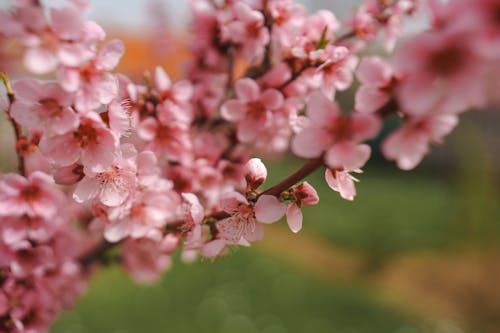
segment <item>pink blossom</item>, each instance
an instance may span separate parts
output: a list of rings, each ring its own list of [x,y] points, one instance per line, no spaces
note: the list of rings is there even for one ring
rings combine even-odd
[[[250,242],[260,241],[263,236],[263,228],[261,224],[257,222],[254,215],[253,206],[248,202],[244,196],[237,192],[228,192],[221,197],[221,208],[231,216],[221,220],[216,224],[220,237],[228,244],[237,244],[246,245]]]
[[[165,247],[165,245],[169,245],[168,239],[166,243],[160,241],[156,241],[149,238],[142,238],[140,239],[128,239],[124,242],[123,247],[124,249],[123,264],[128,273],[137,281],[141,283],[150,283],[160,278],[162,273],[171,267],[172,261],[169,254],[171,250],[170,246]]]
[[[346,47],[341,46],[337,47],[329,46],[324,51],[325,54],[321,56],[327,59],[317,70],[322,76],[322,90],[327,97],[333,98],[336,90],[345,90],[352,85],[353,77],[353,73],[358,63],[358,58],[351,53]]]
[[[396,161],[399,168],[406,170],[411,170],[417,166],[428,152],[430,143],[440,143],[445,136],[451,132],[458,122],[458,117],[454,114],[443,112],[435,112],[419,117],[411,118],[400,128],[389,135],[382,144],[382,151],[386,158]]]
[[[394,64],[395,72],[403,79],[398,89],[398,100],[404,111],[413,115],[420,115],[439,107],[453,108],[457,112],[461,112],[472,106],[482,105],[484,99],[482,74],[484,69],[472,44],[473,37],[472,32],[457,28],[423,33],[407,41],[395,54]]]
[[[79,181],[73,194],[73,197],[77,202],[82,203],[98,197],[101,203],[107,206],[114,207],[121,205],[127,198],[135,188],[137,183],[137,167],[135,159],[137,154],[134,147],[130,145],[123,145],[114,160],[113,164],[103,171],[97,172],[86,172],[83,179]]]
[[[265,166],[259,158],[251,158],[245,166],[245,178],[247,185],[247,190],[255,190],[262,185],[265,181],[267,177],[267,170]]]
[[[109,73],[118,63],[125,50],[123,43],[119,40],[114,39],[108,42],[100,49],[97,55],[83,65],[62,67],[59,72],[59,79],[63,88],[67,91],[71,92],[75,92],[75,105],[78,111],[85,112],[96,110],[100,104],[108,104],[118,95],[118,82],[115,76]]]
[[[205,217],[204,210],[198,199],[194,194],[190,193],[183,193],[182,196],[184,200],[185,204],[185,221],[182,229],[188,230],[185,243],[185,247],[189,249],[202,247],[203,243],[203,236],[202,223]]]
[[[310,97],[307,109],[307,115],[310,121],[292,140],[292,151],[299,156],[306,158],[316,158],[325,153],[325,162],[331,168],[351,170],[361,168],[369,158],[371,150],[369,146],[365,144],[361,144],[362,141],[373,137],[378,133],[380,127],[380,123],[379,119],[371,115],[354,113],[349,116],[343,116],[336,104],[330,101],[320,92],[315,92]]]
[[[281,93],[274,89],[268,89],[262,92],[257,84],[254,80],[247,78],[243,78],[236,82],[235,88],[238,99],[229,100],[221,107],[221,114],[224,119],[237,123],[238,129],[237,135],[239,140],[243,142],[250,142],[255,139],[258,135],[268,123],[272,117],[273,111],[277,110],[283,105],[284,99]]]
[[[254,10],[244,2],[238,2],[233,3],[231,7],[234,18],[228,22],[222,22],[221,31],[222,40],[231,42],[242,46],[242,52],[245,58],[251,61],[258,61],[262,56],[264,52],[266,44],[269,42],[269,32],[264,24],[265,20],[264,16],[260,11]]]
[[[176,119],[172,114],[172,118],[168,121],[163,122],[153,117],[148,117],[139,123],[137,131],[140,138],[148,143],[147,148],[153,151],[158,155],[162,155],[166,159],[174,161],[181,161],[187,158],[192,147],[192,143],[189,136],[188,125],[185,121]]]
[[[173,191],[170,183],[163,179],[156,182],[155,188],[149,188],[143,189],[133,192],[133,196],[129,197],[122,205],[110,208],[107,213],[108,220],[105,225],[104,236],[109,242],[117,242],[129,236],[133,238],[146,238],[157,239],[161,236],[166,225],[177,217],[177,212],[180,201],[179,195]]]
[[[62,134],[76,128],[79,123],[79,119],[77,115],[71,107],[73,100],[73,95],[66,92],[56,83],[45,83],[32,79],[24,79],[15,82],[14,87],[16,95],[16,101],[12,106],[11,115],[16,121],[30,129],[38,128],[47,132],[47,134]]]
[[[355,107],[356,111],[366,113],[373,113],[390,101],[397,79],[391,67],[378,57],[366,57],[361,62],[357,72],[357,76],[361,83],[361,86],[356,93],[355,100]]]
[[[58,207],[62,202],[62,196],[60,192],[53,187],[54,182],[50,176],[39,171],[35,171],[26,178],[15,174],[8,174],[3,176],[0,180],[0,216],[21,216],[25,214],[31,217],[39,216],[47,220],[52,219],[59,209]]]
[[[93,172],[103,172],[114,162],[114,153],[118,144],[118,140],[106,126],[98,115],[94,113],[90,113],[80,117],[80,125],[74,130],[63,134],[51,136],[44,136],[39,145],[41,152],[58,166],[68,166],[80,160],[86,171]]]
[[[352,201],[356,195],[356,191],[354,182],[358,180],[349,173],[357,170],[350,170],[344,171],[327,168],[325,172],[325,176],[327,183],[331,189],[340,193],[341,197],[347,200]]]
[[[302,206],[311,206],[316,205],[319,201],[319,197],[315,189],[307,182],[300,183],[302,184],[294,186],[288,191],[287,196],[289,196],[290,203],[288,206],[286,211],[287,223],[291,230],[295,233],[299,232],[301,230],[302,226],[303,215],[301,210]]]

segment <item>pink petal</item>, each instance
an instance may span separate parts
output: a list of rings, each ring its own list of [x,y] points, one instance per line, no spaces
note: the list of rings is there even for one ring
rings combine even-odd
[[[350,176],[347,172],[335,172],[335,177],[331,169],[327,168],[325,172],[325,176],[327,183],[331,189],[340,193],[341,197],[345,199],[350,201],[354,200],[356,193],[354,182]]]
[[[25,78],[23,79],[17,80],[13,82],[12,87],[18,100],[25,100],[25,102],[37,103],[44,94],[43,89],[44,91],[44,85],[39,81],[35,79],[29,78]]]
[[[352,142],[344,141],[345,142],[338,143],[332,146],[327,152],[325,156],[325,161],[327,165],[331,168],[338,169],[344,169],[349,171],[359,169],[365,165],[369,158],[371,153],[371,147],[365,144],[356,144]]]
[[[458,123],[458,116],[454,114],[448,114],[444,113],[446,114],[441,114],[431,117],[428,124],[429,130],[429,134],[434,142],[439,142],[455,128]]]
[[[127,219],[124,221],[118,223],[108,224],[104,232],[104,237],[108,242],[115,243],[127,237],[130,231],[130,227]]]
[[[158,65],[155,69],[154,80],[154,84],[156,89],[161,92],[170,90],[171,86],[172,88],[172,83],[169,76],[163,68],[159,66]]]
[[[70,7],[66,7],[64,8],[51,8],[50,12],[50,16],[52,23],[52,27],[54,31],[61,39],[66,40],[75,40],[79,39],[83,32],[84,25],[84,21],[83,17],[79,11]]]
[[[244,118],[238,125],[237,137],[240,142],[249,143],[255,140],[259,133],[259,129],[264,126],[263,122],[259,121],[260,120],[255,121],[254,119],[250,118]],[[265,124],[265,118],[264,121]]]
[[[261,100],[264,106],[269,110],[275,110],[279,108],[283,105],[284,101],[284,97],[283,96],[278,90],[272,89],[266,89],[261,96]]]
[[[368,113],[372,113],[376,111],[386,104],[389,101],[390,97],[388,94],[376,88],[370,86],[362,85],[357,91],[355,97],[355,110],[359,112]]]
[[[113,162],[115,158],[115,151],[117,147],[117,141],[113,134],[107,129],[102,128],[97,130],[98,132],[98,138],[97,142],[92,142],[87,146],[82,148],[81,159],[85,169],[94,172],[101,172],[107,169]]]
[[[197,196],[191,193],[182,193],[182,195],[183,199],[189,203],[190,207],[190,214],[192,217],[195,223],[199,224],[203,221],[204,217],[204,211],[203,207],[200,203]]]
[[[255,101],[259,99],[260,93],[260,89],[257,83],[253,80],[249,78],[242,78],[236,82],[235,87],[236,93],[238,98],[244,102]]]
[[[261,195],[257,201],[255,205],[254,210],[256,218],[259,222],[266,223],[273,223],[277,221],[282,218],[286,211],[286,205],[278,200],[275,196],[269,195]]]
[[[54,54],[50,51],[41,47],[31,48],[25,52],[23,62],[27,69],[35,74],[41,75],[42,74],[46,74],[54,71],[57,67],[58,62]]]
[[[201,250],[201,254],[205,257],[211,258],[219,256],[222,253],[226,246],[226,242],[221,239],[217,239],[212,241],[205,244]]]
[[[328,145],[330,141],[330,137],[328,133],[321,129],[316,127],[308,127],[303,130],[299,133],[292,139],[291,148],[294,154],[301,157],[308,158],[314,158],[319,157]]]
[[[292,232],[297,233],[302,229],[302,225],[303,217],[301,209],[294,203],[293,203],[288,206],[286,213],[287,223]]]
[[[80,86],[80,75],[77,69],[61,68],[58,73],[58,77],[59,81],[64,89],[69,92],[73,92],[77,91]]]
[[[58,48],[57,52],[57,56],[59,60],[63,65],[71,67],[78,67],[82,65],[86,62],[93,58],[95,52],[87,45],[76,43],[64,43]]]
[[[114,99],[108,106],[108,111],[110,128],[116,135],[120,137],[127,134],[131,129],[131,117],[128,110],[121,103]]]
[[[57,117],[53,117],[44,122],[44,126],[45,125],[49,133],[59,134],[63,134],[73,130],[78,126],[79,122],[79,118],[76,114],[70,107],[65,107]]]
[[[264,228],[262,224],[258,223],[256,223],[255,227],[252,231],[245,234],[244,237],[247,241],[252,242],[257,242],[261,241],[264,237]]]
[[[53,161],[60,166],[66,166],[72,164],[76,162],[80,156],[80,148],[77,141],[74,139],[73,132],[70,132],[65,134],[61,135],[52,136],[52,137],[43,136],[41,141],[39,145],[40,150],[45,156]]]
[[[10,113],[13,119],[18,123],[25,126],[29,129],[36,128],[41,128],[44,126],[40,123],[40,119],[35,111],[31,102],[27,103],[21,100],[16,100],[12,105]]]
[[[79,203],[83,203],[88,201],[94,198],[98,195],[100,189],[100,185],[99,181],[95,178],[88,177],[84,177],[77,185],[74,191],[73,196],[74,200]]]
[[[308,116],[313,122],[315,124],[322,127],[327,126],[333,122],[340,114],[340,111],[337,104],[331,101],[320,91],[314,91],[310,96],[307,105],[307,110],[306,112]]]
[[[367,84],[373,86],[383,86],[388,83],[392,76],[392,69],[379,57],[374,56],[372,57],[367,57],[362,60],[358,68],[357,72],[357,76],[362,83]]]
[[[120,205],[125,201],[129,194],[129,192],[125,185],[119,186],[121,185],[115,184],[112,180],[104,185],[101,189],[99,198],[102,203],[107,206],[112,207],[116,207]]]
[[[225,212],[232,213],[238,211],[238,208],[240,204],[248,204],[247,200],[246,199],[241,193],[233,191],[233,192],[224,193],[221,197],[220,199],[220,203],[221,209],[225,211]]]
[[[137,131],[139,137],[143,140],[147,141],[151,141],[155,139],[157,131],[159,126],[157,121],[156,119],[152,117],[148,117],[139,124]]]
[[[157,176],[159,175],[159,168],[158,168],[156,155],[150,151],[142,151],[137,157],[136,164],[137,162],[137,172],[138,178],[141,184],[149,184],[157,180]]]
[[[172,93],[175,98],[175,100],[183,102],[185,102],[191,99],[193,95],[194,92],[193,87],[190,82],[186,80],[182,80],[174,84],[172,88]]]
[[[353,113],[351,117],[351,122],[352,140],[357,142],[366,140],[375,137],[379,132],[381,128],[381,120],[377,116],[370,114]]]
[[[118,92],[118,82],[115,76],[111,75],[112,74],[107,73],[93,80],[92,79],[92,83],[94,88],[94,92],[98,95],[99,102],[103,104],[108,104],[117,96]]]
[[[428,151],[429,140],[427,134],[423,132],[414,130],[408,127],[402,127],[389,135],[382,144],[381,148],[384,155],[387,159],[396,160],[398,167],[404,170],[410,170],[416,167],[422,160],[425,155]]]
[[[238,121],[244,118],[246,113],[246,104],[245,104],[238,100],[230,100],[228,101],[222,105],[221,110],[221,116],[225,119],[229,121]]]
[[[98,54],[97,58],[95,62],[96,69],[102,71],[110,71],[116,67],[119,62],[125,51],[125,47],[122,41],[118,40],[117,38],[106,43],[100,50]]]
[[[226,241],[231,244],[237,244],[242,238],[242,236],[245,226],[242,225],[245,223],[249,223],[249,221],[236,221],[233,217],[229,217],[219,221],[216,225],[220,235]]]
[[[398,90],[398,100],[403,110],[407,113],[417,116],[425,114],[434,109],[438,102],[439,94],[439,89],[432,77],[427,76],[423,74],[414,75],[403,81]]]

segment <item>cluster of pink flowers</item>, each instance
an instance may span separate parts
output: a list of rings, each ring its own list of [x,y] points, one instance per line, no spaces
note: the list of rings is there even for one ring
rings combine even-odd
[[[67,0],[62,7],[48,7],[35,0],[12,1],[9,11],[0,11],[0,43],[6,39],[22,47],[22,63],[34,76],[12,80],[2,76],[6,89],[0,96],[0,105],[15,129],[20,174],[11,173],[0,176],[0,330],[8,332],[45,332],[58,312],[68,307],[83,289],[91,268],[110,259],[107,250],[113,246],[120,246],[115,258],[137,281],[152,282],[171,266],[171,254],[180,250],[185,261],[193,261],[199,256],[214,258],[225,254],[232,245],[248,246],[264,237],[264,225],[285,219],[293,233],[301,230],[303,222],[302,208],[320,202],[316,189],[303,178],[324,166],[326,183],[344,199],[353,200],[356,194],[354,173],[361,173],[374,148],[367,141],[379,136],[386,118],[398,118],[401,124],[384,138],[380,148],[385,157],[404,169],[414,169],[428,152],[430,145],[441,141],[457,125],[459,114],[472,108],[485,108],[493,98],[486,93],[500,67],[500,2],[496,0],[427,1],[424,8],[430,12],[430,27],[396,46],[403,20],[418,11],[415,1],[405,0],[380,1],[368,0],[349,19],[342,21],[325,9],[308,16],[304,7],[291,0],[237,1],[191,0],[193,44],[185,79],[174,82],[160,66],[141,83],[113,71],[126,49],[120,40],[108,40],[100,25],[83,17],[90,6],[86,0]],[[302,168],[274,186],[265,185],[267,170],[260,157],[290,152],[307,160]],[[367,52],[380,33],[384,34],[384,46],[395,55],[388,61]],[[342,110],[335,97],[349,88],[355,90],[354,110]]]

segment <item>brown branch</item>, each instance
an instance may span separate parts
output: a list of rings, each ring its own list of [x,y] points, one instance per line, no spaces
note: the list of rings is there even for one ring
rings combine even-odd
[[[312,173],[317,169],[323,165],[323,157],[321,157],[309,160],[298,170],[294,173],[282,181],[258,195],[258,197],[262,195],[269,195],[278,196],[284,191],[288,189],[295,184]]]
[[[97,245],[81,256],[78,260],[81,265],[86,269],[87,268],[94,263],[103,261],[103,255],[111,249],[120,243],[111,243],[103,239]]]
[[[25,163],[24,158],[22,153],[19,149],[17,145],[18,141],[23,138],[21,126],[13,119],[10,113],[12,105],[15,101],[15,95],[10,82],[8,75],[4,72],[0,72],[0,77],[5,87],[7,92],[7,96],[9,104],[6,110],[5,110],[8,117],[9,122],[11,123],[15,133],[16,141],[16,152],[18,160],[18,170],[21,175],[25,176]]]

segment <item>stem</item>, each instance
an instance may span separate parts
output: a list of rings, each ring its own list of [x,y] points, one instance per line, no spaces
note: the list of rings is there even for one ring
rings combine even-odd
[[[16,141],[16,152],[18,160],[18,170],[21,175],[25,176],[25,165],[24,158],[19,150],[17,146],[17,142],[22,138],[22,129],[20,125],[11,117],[10,113],[12,105],[15,101],[15,95],[10,82],[8,75],[4,72],[0,72],[0,77],[5,87],[7,92],[7,96],[9,104],[6,110],[5,110],[8,117],[9,122],[11,123],[15,133]]]
[[[298,182],[312,173],[317,169],[323,165],[323,156],[315,159],[310,160],[306,163],[298,170],[294,173],[279,183],[259,194],[258,197],[262,195],[268,195],[279,196],[281,193],[297,183]]]
[[[93,248],[89,250],[89,251],[79,258],[79,262],[84,268],[88,268],[89,266],[95,262],[97,262],[102,261],[103,257],[104,254],[109,250],[114,247],[118,245],[120,243],[111,243],[103,239]]]

